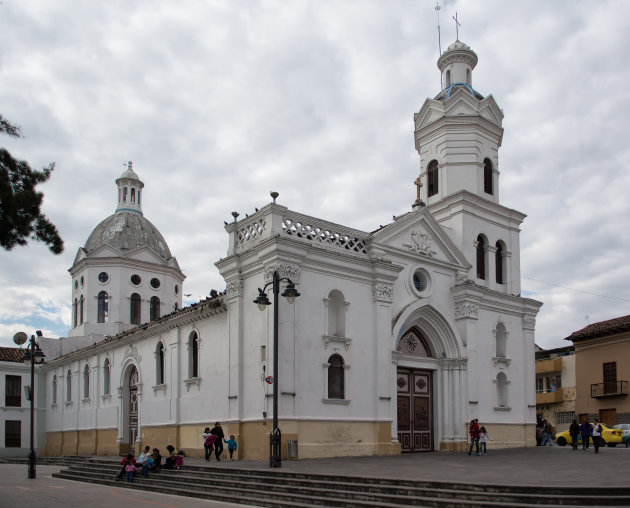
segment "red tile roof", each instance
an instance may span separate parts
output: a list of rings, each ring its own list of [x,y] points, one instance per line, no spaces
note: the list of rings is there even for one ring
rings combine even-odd
[[[565,340],[579,341],[580,340],[616,334],[626,331],[630,331],[630,315],[616,318],[591,324],[577,331],[573,332],[570,336],[565,338]]]
[[[23,358],[25,350],[21,348],[5,347],[0,347],[0,361],[10,362],[14,362],[23,363]]]

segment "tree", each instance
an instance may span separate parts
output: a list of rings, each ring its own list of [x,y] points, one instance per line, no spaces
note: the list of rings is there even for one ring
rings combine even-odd
[[[54,254],[60,254],[63,250],[63,242],[55,226],[42,214],[40,209],[43,199],[43,193],[35,190],[35,186],[48,180],[55,166],[54,162],[40,171],[32,170],[27,161],[19,161],[13,158],[5,148],[0,148],[0,247],[8,251],[17,245],[26,245],[30,239],[44,242]],[[22,137],[20,128],[12,124],[0,115],[0,132],[13,137]]]

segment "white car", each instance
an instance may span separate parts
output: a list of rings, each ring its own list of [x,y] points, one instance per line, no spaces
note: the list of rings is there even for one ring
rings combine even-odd
[[[623,435],[626,435],[630,434],[630,424],[626,423],[622,424],[618,424],[614,425],[614,428],[618,429],[623,431]]]

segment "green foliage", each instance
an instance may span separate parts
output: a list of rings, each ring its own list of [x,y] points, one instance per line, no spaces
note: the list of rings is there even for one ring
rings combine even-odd
[[[27,162],[15,160],[6,149],[0,147],[0,247],[6,250],[10,250],[17,245],[21,246],[26,245],[30,239],[44,242],[54,254],[60,254],[63,250],[63,242],[55,226],[42,214],[40,209],[43,199],[43,193],[35,191],[35,186],[48,180],[54,168],[54,162],[40,171],[32,170]],[[13,125],[0,115],[0,132],[13,137],[22,137],[19,127]]]

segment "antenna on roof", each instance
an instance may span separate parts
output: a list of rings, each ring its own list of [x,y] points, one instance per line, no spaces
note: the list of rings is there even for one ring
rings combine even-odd
[[[439,2],[436,2],[436,5],[434,9],[436,11],[437,15],[438,40],[439,56],[440,57],[442,52],[441,51],[441,36],[439,18],[439,12],[441,9],[441,5],[440,7]],[[440,78],[440,90],[444,89],[443,88],[443,74],[441,71]]]

